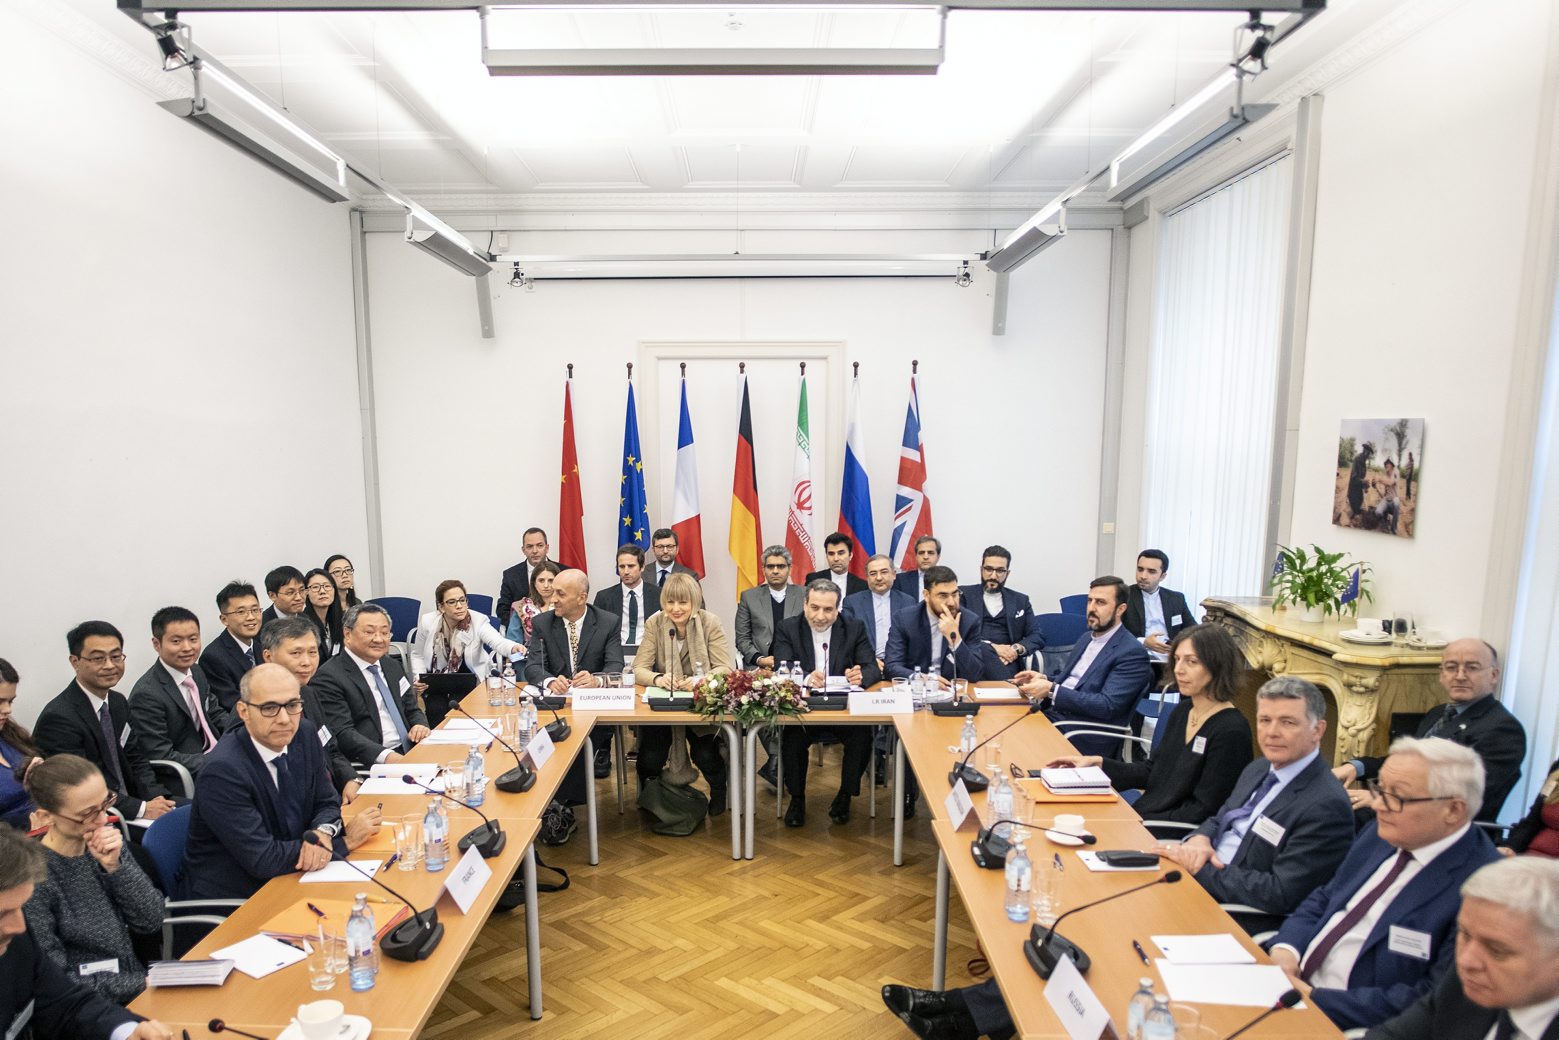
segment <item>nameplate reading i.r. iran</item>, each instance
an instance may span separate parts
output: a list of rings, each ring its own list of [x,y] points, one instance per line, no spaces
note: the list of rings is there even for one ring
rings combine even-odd
[[[633,712],[635,708],[635,692],[632,687],[620,689],[579,689],[572,692],[572,709],[576,711],[611,712]]]
[[[879,690],[852,692],[848,694],[848,712],[854,715],[911,714],[913,710],[912,698],[908,691],[902,689],[896,690],[890,687]]]

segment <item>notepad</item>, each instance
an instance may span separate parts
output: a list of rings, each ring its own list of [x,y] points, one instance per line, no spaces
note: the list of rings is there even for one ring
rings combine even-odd
[[[426,782],[431,781],[437,774],[440,767],[437,763],[409,763],[401,762],[376,764],[370,767],[369,777],[392,777],[398,779],[405,774]]]
[[[1179,965],[1202,964],[1255,964],[1255,957],[1240,944],[1234,936],[1226,933],[1212,934],[1182,935],[1155,935],[1149,937],[1171,963]]]
[[[1220,965],[1216,971],[1208,971],[1205,965],[1177,965],[1166,959],[1157,959],[1155,965],[1172,1001],[1196,1004],[1213,1004],[1267,1008],[1275,1005],[1280,997],[1292,987],[1292,983],[1282,969],[1274,965]]]
[[[363,883],[368,880],[362,874],[375,875],[384,862],[378,859],[368,860],[354,860],[349,862],[360,869],[361,873],[346,862],[336,860],[317,870],[304,873],[299,881],[306,883],[339,883],[352,882]]]
[[[276,938],[311,940],[322,926],[327,933],[343,935],[354,904],[350,899],[315,898],[310,900],[300,900],[270,919],[262,930]],[[404,905],[375,897],[369,897],[378,924],[377,935],[382,938],[384,934],[410,916],[410,909]],[[311,903],[325,916],[316,915],[309,907]]]
[[[157,988],[188,986],[221,986],[235,967],[235,962],[230,959],[202,959],[183,961],[154,961],[149,965],[146,979],[148,987]]]
[[[253,978],[259,979],[285,967],[303,960],[306,956],[303,950],[262,934],[257,934],[237,943],[213,952],[212,958],[231,961],[238,970]]]
[[[1099,767],[1087,767],[1077,768],[1064,767],[1040,769],[1040,779],[1050,790],[1058,793],[1089,794],[1107,793],[1111,790],[1110,780],[1107,774]]]

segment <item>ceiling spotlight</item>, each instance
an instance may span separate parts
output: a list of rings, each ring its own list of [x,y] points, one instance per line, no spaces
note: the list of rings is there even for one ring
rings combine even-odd
[[[962,288],[968,288],[972,283],[972,279],[969,262],[966,260],[961,262],[960,268],[954,279],[955,284]]]
[[[181,33],[187,38],[188,29],[175,21],[168,21],[152,28],[163,58],[162,69],[168,71],[190,66],[194,60],[192,56],[186,53],[182,41],[178,38]]]
[[[1254,76],[1268,70],[1266,55],[1274,41],[1274,26],[1261,22],[1258,17],[1253,17],[1251,21],[1240,26],[1235,31],[1235,48],[1236,57],[1232,64],[1242,74]],[[1249,43],[1241,48],[1241,36],[1246,33],[1253,34]]]
[[[515,262],[512,266],[512,275],[508,282],[509,287],[518,287],[522,286],[525,280],[518,262]]]

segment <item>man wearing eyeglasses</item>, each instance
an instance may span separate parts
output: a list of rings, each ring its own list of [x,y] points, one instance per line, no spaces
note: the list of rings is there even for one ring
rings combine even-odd
[[[265,663],[244,674],[237,711],[243,726],[224,734],[197,779],[185,855],[185,886],[193,898],[244,898],[259,890],[269,879],[296,871],[316,870],[331,862],[331,850],[341,856],[374,836],[380,824],[380,810],[369,806],[343,828],[339,799],[330,778],[325,752],[314,724],[304,717],[300,685],[295,677],[279,664]],[[324,845],[309,841],[312,832]]]
[[[1010,679],[1020,671],[1028,654],[1045,646],[1038,620],[1028,595],[1006,588],[1011,566],[1011,552],[1000,545],[991,545],[982,555],[981,583],[961,587],[962,603],[981,619],[976,638],[988,645],[999,660],[999,674],[990,678]]]
[[[262,613],[255,588],[246,582],[235,580],[227,584],[216,594],[216,603],[224,630],[202,650],[199,663],[209,679],[212,693],[225,711],[232,712],[238,698],[238,682],[242,675],[261,661],[261,648],[257,640],[262,625]]]
[[[1487,836],[1471,823],[1472,812],[1483,800],[1484,766],[1477,754],[1444,738],[1398,739],[1369,787],[1375,818],[1358,836],[1336,873],[1290,915],[1270,944],[1270,954],[1299,990],[1341,1029],[1371,1027],[1404,1011],[1453,968],[1460,886],[1479,868],[1500,858]]]
[[[1501,674],[1497,653],[1491,645],[1478,638],[1463,638],[1450,643],[1443,651],[1438,678],[1450,701],[1424,714],[1415,733],[1418,738],[1441,737],[1474,750],[1482,759],[1487,774],[1482,804],[1475,808],[1475,820],[1494,821],[1518,779],[1526,753],[1525,727],[1495,697]],[[1332,771],[1343,782],[1366,781],[1380,774],[1383,758],[1362,757],[1338,766]],[[1361,788],[1349,791],[1351,803],[1363,813],[1371,809],[1369,794]]]
[[[174,809],[175,803],[155,777],[137,731],[133,726],[127,697],[113,689],[124,676],[127,658],[123,651],[123,637],[116,627],[105,621],[86,621],[67,633],[67,648],[76,679],[41,710],[35,730],[35,740],[46,755],[70,753],[96,764],[119,799],[118,806],[126,819],[151,821]]]

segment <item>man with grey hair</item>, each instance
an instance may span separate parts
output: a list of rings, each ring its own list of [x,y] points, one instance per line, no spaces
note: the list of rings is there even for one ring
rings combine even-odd
[[[1373,1026],[1405,1010],[1452,967],[1460,886],[1479,868],[1499,858],[1491,840],[1470,822],[1483,797],[1484,766],[1477,753],[1443,738],[1402,738],[1394,742],[1370,789],[1375,816],[1354,842],[1338,871],[1286,920],[1268,949],[1300,991],[1342,1029]]]
[[[1454,971],[1447,971],[1436,988],[1399,1016],[1369,1031],[1368,1040],[1559,1040],[1559,860],[1524,856],[1499,860],[1478,870],[1461,887],[1462,906],[1458,915]]]
[[[887,642],[893,616],[900,611],[914,606],[917,601],[894,587],[894,572],[891,557],[880,553],[869,557],[866,567],[867,591],[851,594],[845,598],[844,612],[865,624],[870,635],[879,669],[884,669]]]
[[[783,620],[801,614],[805,594],[802,586],[791,583],[792,555],[783,545],[774,544],[763,550],[764,585],[743,591],[739,598],[734,625],[735,646],[746,668],[774,667],[777,662],[772,650],[776,630]]]
[[[402,664],[388,653],[391,640],[391,623],[387,610],[373,602],[350,607],[343,620],[343,650],[319,668],[310,687],[318,694],[326,724],[350,760],[362,765],[399,761],[402,755],[431,732],[418,699],[419,690],[406,675]]]
[[[1248,905],[1260,913],[1241,923],[1252,929],[1271,927],[1271,915],[1287,915],[1331,876],[1346,854],[1354,836],[1352,813],[1345,791],[1320,757],[1320,743],[1326,729],[1324,696],[1313,684],[1293,676],[1280,676],[1266,682],[1257,693],[1257,738],[1264,755],[1245,768],[1224,806],[1181,844],[1160,843],[1155,850],[1192,874],[1220,902]]]
[[[291,672],[300,684],[305,716],[319,730],[333,784],[342,796],[342,804],[348,804],[355,798],[362,781],[329,729],[317,693],[309,686],[318,669],[320,656],[318,635],[313,623],[304,617],[296,616],[268,622],[261,630],[257,641],[261,649],[264,663],[278,663]]]

